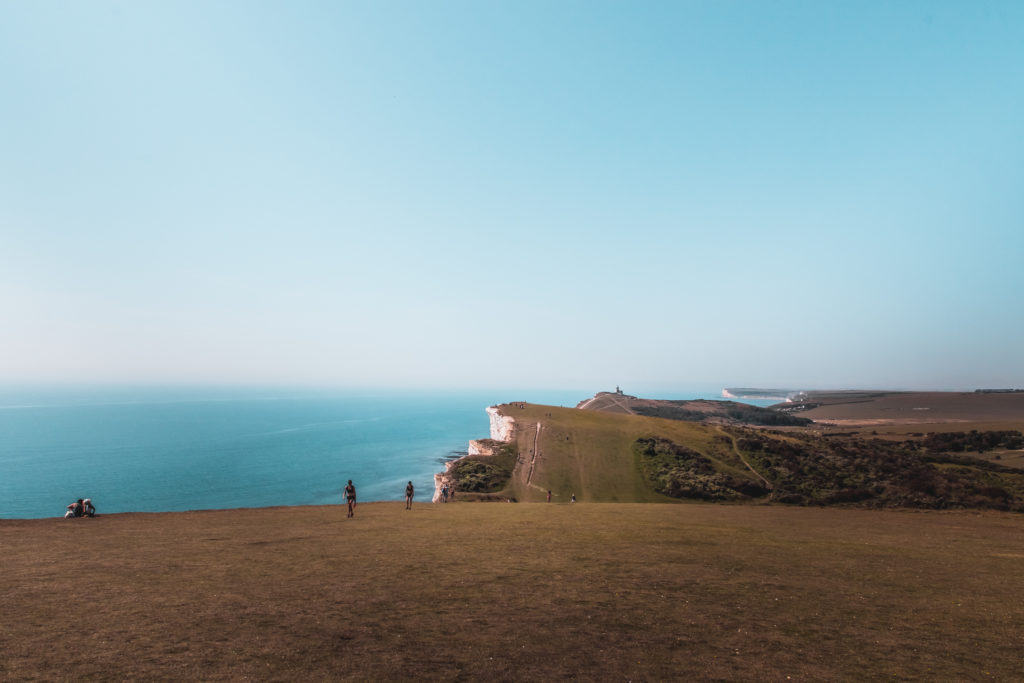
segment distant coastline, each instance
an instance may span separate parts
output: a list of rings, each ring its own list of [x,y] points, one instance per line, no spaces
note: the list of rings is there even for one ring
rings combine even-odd
[[[721,394],[723,398],[728,399],[765,400],[775,400],[779,402],[791,402],[797,399],[801,395],[805,393],[804,391],[787,389],[751,388],[724,388]]]

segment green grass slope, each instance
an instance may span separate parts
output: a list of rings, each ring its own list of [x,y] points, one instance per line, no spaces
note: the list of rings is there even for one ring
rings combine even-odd
[[[502,405],[502,413],[514,417],[518,426],[515,439],[519,450],[519,464],[504,494],[522,501],[543,501],[549,488],[555,502],[566,502],[574,492],[579,502],[674,502],[674,499],[657,492],[642,470],[634,446],[637,439],[643,437],[659,437],[686,444],[711,458],[716,468],[746,478],[745,469],[732,452],[730,441],[715,427],[696,423],[649,417],[528,404]]]

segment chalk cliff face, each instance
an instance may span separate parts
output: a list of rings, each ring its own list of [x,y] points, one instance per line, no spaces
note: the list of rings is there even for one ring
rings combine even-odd
[[[485,409],[490,418],[490,439],[470,440],[468,447],[468,456],[487,456],[494,455],[495,451],[494,441],[508,443],[513,439],[515,428],[515,420],[510,416],[501,415],[497,406],[492,406]],[[434,475],[435,483],[435,491],[432,502],[437,502],[441,500],[441,489],[446,484],[452,485],[449,473],[451,469],[459,460],[454,460],[446,463],[445,471]]]
[[[468,455],[476,455],[489,456],[494,455],[494,448],[490,439],[484,440],[473,440],[469,441],[468,450]]]
[[[500,414],[497,406],[490,406],[486,410],[490,417],[490,438],[498,441],[509,442],[512,440],[515,426],[515,420],[510,416],[504,416]]]

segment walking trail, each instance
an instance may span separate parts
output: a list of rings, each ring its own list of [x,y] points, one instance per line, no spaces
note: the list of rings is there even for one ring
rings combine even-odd
[[[731,440],[734,452],[741,461],[754,475],[760,479],[768,490],[773,490],[773,485],[755,469],[750,464],[744,457],[738,448],[735,437],[724,430],[720,427],[715,427],[719,432],[729,437]]]
[[[542,427],[542,423],[538,421],[536,424],[536,429],[534,445],[532,452],[532,456],[529,470],[526,482],[528,486],[531,484],[534,468],[539,451],[539,437]]]

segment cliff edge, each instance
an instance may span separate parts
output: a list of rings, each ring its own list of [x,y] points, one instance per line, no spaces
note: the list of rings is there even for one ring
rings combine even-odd
[[[455,483],[450,471],[460,463],[471,457],[485,457],[497,455],[501,445],[511,443],[515,437],[516,423],[513,417],[501,414],[500,406],[491,406],[485,409],[490,419],[490,439],[469,440],[467,455],[448,462],[445,466],[445,471],[434,474],[435,488],[432,502],[439,502],[442,498],[442,488],[447,484],[450,491],[455,491]]]

